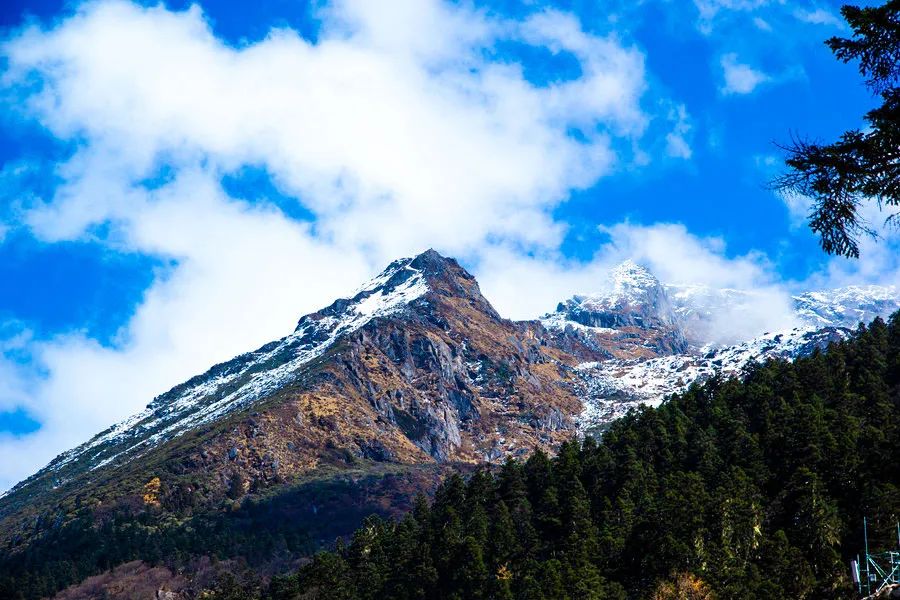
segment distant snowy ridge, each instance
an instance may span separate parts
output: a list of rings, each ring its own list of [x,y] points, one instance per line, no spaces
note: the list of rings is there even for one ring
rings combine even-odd
[[[884,318],[900,309],[900,293],[895,286],[850,286],[829,290],[823,290],[803,293],[793,297],[795,308],[799,316],[807,325],[815,327],[843,327],[854,328],[860,323],[867,323],[879,316]]]
[[[598,430],[633,407],[645,404],[658,405],[666,396],[685,390],[692,382],[704,380],[716,374],[737,375],[752,362],[776,358],[793,359],[847,337],[860,322],[867,323],[877,317],[886,317],[900,309],[900,294],[894,286],[855,286],[808,292],[777,300],[787,303],[787,319],[780,329],[747,339],[733,339],[725,344],[716,334],[723,321],[740,319],[772,301],[772,297],[765,292],[713,288],[701,285],[663,285],[645,268],[628,260],[611,272],[612,285],[603,286],[608,291],[592,294],[581,294],[559,304],[556,311],[541,317],[542,325],[552,331],[569,332],[582,338],[609,339],[610,333],[625,327],[645,329],[648,337],[660,327],[672,327],[688,342],[683,351],[657,344],[658,356],[633,360],[613,359],[583,363],[577,369],[584,409],[579,418],[580,430]]]
[[[647,269],[631,261],[627,261],[612,270],[606,292],[578,294],[558,305],[557,310],[539,318],[545,327],[558,330],[567,327],[595,327],[608,329],[628,325],[668,324],[681,327],[689,341],[697,348],[710,344],[728,345],[748,340],[738,339],[722,344],[710,334],[708,325],[723,314],[740,315],[742,310],[767,300],[763,292],[695,285],[662,284]],[[859,323],[867,323],[879,316],[884,318],[900,309],[900,291],[894,286],[868,285],[804,292],[786,299],[792,312],[792,321],[775,330],[786,332],[796,327],[820,328],[829,327],[855,328]],[[637,313],[637,319],[627,316]]]
[[[823,349],[830,343],[846,339],[851,333],[850,329],[829,327],[818,330],[803,328],[780,333],[771,333],[733,346],[723,347],[709,346],[692,353],[677,354],[644,360],[625,361],[615,360],[584,363],[576,367],[584,410],[578,419],[579,429],[585,431],[602,429],[615,419],[624,415],[629,410],[642,405],[657,406],[670,395],[685,391],[693,382],[701,382],[715,375],[738,376],[751,363],[775,359],[791,360],[811,353],[817,348]]]

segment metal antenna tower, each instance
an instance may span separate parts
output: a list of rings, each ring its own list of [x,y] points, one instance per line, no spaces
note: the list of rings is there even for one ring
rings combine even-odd
[[[894,584],[900,584],[900,523],[897,524],[897,549],[874,553],[869,552],[867,520],[864,516],[864,559],[861,563],[859,556],[851,562],[851,578],[856,585],[860,594],[867,597],[875,595],[887,586]]]

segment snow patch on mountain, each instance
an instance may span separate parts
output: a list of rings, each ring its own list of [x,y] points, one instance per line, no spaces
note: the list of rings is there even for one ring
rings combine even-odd
[[[851,286],[829,290],[823,290],[804,293],[793,297],[798,316],[808,325],[816,327],[838,326],[854,328],[860,323],[867,323],[879,316],[883,318],[900,309],[900,294],[895,286],[870,286]]]
[[[601,333],[615,333],[617,329],[610,327],[601,327],[585,325],[579,322],[569,319],[566,311],[561,311],[550,313],[538,319],[547,329],[564,330],[568,327],[572,329],[588,332]]]
[[[727,376],[739,376],[749,364],[774,359],[792,359],[810,354],[816,349],[825,349],[830,343],[846,339],[851,333],[850,329],[829,327],[824,329],[798,328],[787,332],[769,333],[749,341],[726,347],[707,346],[689,354],[678,354],[645,360],[622,361],[616,360],[583,363],[576,368],[585,409],[578,418],[579,429],[584,432],[601,430],[613,420],[642,405],[657,406],[670,395],[685,391],[692,383],[704,381],[716,375]]]
[[[660,284],[658,280],[650,270],[642,266],[631,260],[626,260],[612,270],[611,275],[614,293],[621,294],[626,294],[650,289]]]
[[[663,287],[654,275],[647,269],[631,261],[626,261],[613,270],[605,287],[607,292],[590,294],[579,294],[558,305],[556,313],[545,315],[541,320],[549,327],[565,326],[568,322],[594,328],[613,328],[629,326],[646,327],[666,327],[676,324],[676,318]]]

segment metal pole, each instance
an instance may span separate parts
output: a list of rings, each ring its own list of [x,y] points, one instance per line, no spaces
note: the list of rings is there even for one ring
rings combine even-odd
[[[858,592],[861,596],[862,592],[862,583],[860,574],[859,563],[859,555],[857,555],[854,567],[854,571],[853,575],[855,575]]]
[[[898,556],[897,554],[898,562],[898,566],[900,566],[900,522],[897,522],[898,549]],[[897,575],[896,582],[900,584],[900,574]],[[891,556],[892,558],[892,567],[893,565],[893,558],[894,556],[892,552]],[[896,568],[895,571],[896,573]]]
[[[867,531],[867,519],[864,515],[864,539],[865,549],[866,571],[866,591],[867,595],[871,593],[870,585],[870,562],[868,546]]]

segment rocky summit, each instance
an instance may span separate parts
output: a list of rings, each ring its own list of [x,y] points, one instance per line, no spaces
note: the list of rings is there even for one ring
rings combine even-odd
[[[607,358],[626,358],[643,359],[662,354],[684,353],[688,348],[683,330],[663,286],[649,270],[631,261],[626,261],[613,270],[606,285],[607,293],[578,295],[559,304],[555,313],[544,316],[541,321],[550,331],[558,334],[557,344],[572,350],[577,348],[576,340],[592,351],[601,353]]]
[[[502,318],[481,293],[476,279],[455,261],[430,250],[415,257],[396,261],[352,295],[301,319],[289,335],[212,368],[150,401],[145,410],[64,454],[0,498],[0,547],[13,554],[73,522],[102,524],[116,515],[140,515],[175,528],[198,526],[193,520],[233,512],[250,499],[315,532],[308,549],[351,531],[367,513],[396,514],[408,509],[415,492],[431,490],[447,470],[525,456],[538,447],[551,451],[576,433],[600,434],[611,420],[641,404],[657,404],[670,394],[717,373],[736,374],[753,361],[801,356],[845,337],[858,322],[900,309],[897,289],[874,287],[809,292],[793,297],[795,327],[725,344],[713,338],[709,325],[718,313],[752,301],[750,292],[662,284],[648,269],[630,261],[613,270],[600,293],[576,295],[539,320],[516,322]]]

